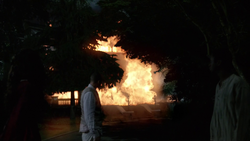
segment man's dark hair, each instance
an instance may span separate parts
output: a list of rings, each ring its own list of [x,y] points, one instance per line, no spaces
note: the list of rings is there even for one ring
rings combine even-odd
[[[221,61],[221,66],[226,69],[229,69],[231,71],[233,68],[232,59],[232,55],[230,51],[226,48],[219,48],[221,49],[216,49],[211,51],[210,56],[214,57],[214,60],[217,61]]]
[[[102,82],[102,80],[103,80],[101,75],[99,74],[101,73],[96,72],[92,74],[90,78],[90,82],[91,81],[95,83],[99,82],[98,81]]]

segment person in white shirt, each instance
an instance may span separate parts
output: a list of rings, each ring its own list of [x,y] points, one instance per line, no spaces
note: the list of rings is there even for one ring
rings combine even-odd
[[[210,141],[250,141],[250,91],[249,84],[245,80],[233,73],[232,57],[229,51],[222,50],[218,50],[210,55],[210,70],[218,75],[220,80],[216,87],[215,100],[213,113],[210,126]]]
[[[81,116],[80,128],[79,132],[82,132],[82,141],[99,141],[101,140],[102,130],[102,123],[104,119],[105,116],[104,116],[101,105],[98,93],[97,94],[96,88],[100,87],[100,85],[102,82],[102,78],[100,74],[98,73],[93,73],[90,78],[90,83],[83,91],[81,95],[81,100],[80,102],[82,115]]]

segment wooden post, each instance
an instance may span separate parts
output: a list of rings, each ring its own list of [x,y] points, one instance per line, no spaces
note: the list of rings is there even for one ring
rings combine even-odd
[[[130,103],[129,99],[129,95],[127,96],[128,100],[128,107]]]
[[[71,105],[70,114],[70,118],[71,120],[75,119],[75,111],[74,110],[75,106],[75,102],[74,91],[71,91],[71,103],[70,101]]]
[[[78,107],[80,105],[81,97],[81,91],[78,91],[78,105],[77,103]]]
[[[154,95],[154,98],[153,98],[156,106],[156,95]]]

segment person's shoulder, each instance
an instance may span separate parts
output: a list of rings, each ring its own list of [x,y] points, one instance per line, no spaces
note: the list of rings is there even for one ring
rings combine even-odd
[[[93,99],[94,98],[94,94],[90,91],[88,93],[87,91],[84,95],[84,99],[86,100],[87,99]]]
[[[233,81],[234,85],[244,87],[248,87],[249,86],[247,82],[245,81],[247,80],[245,80],[241,77],[235,74],[233,74],[232,78],[233,76]]]
[[[237,82],[241,82],[243,79],[239,76],[235,74],[231,74],[233,75],[231,76],[233,79],[233,81],[237,83]]]
[[[90,87],[86,87],[83,91],[82,93],[93,92],[95,90]]]
[[[90,87],[86,87],[82,93],[82,94],[86,95],[90,95],[91,94],[92,96],[94,92]]]

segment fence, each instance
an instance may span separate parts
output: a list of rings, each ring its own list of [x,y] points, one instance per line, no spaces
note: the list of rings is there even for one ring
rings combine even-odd
[[[52,97],[51,104],[52,105],[71,105],[71,99],[59,99],[56,97]],[[78,103],[78,99],[75,99],[75,105],[78,105],[79,101]]]

